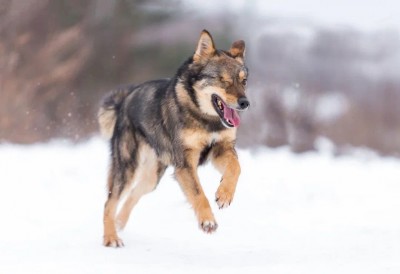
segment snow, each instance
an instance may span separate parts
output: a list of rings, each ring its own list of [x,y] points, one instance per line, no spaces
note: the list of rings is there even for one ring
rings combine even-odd
[[[323,151],[294,155],[286,148],[276,149],[239,150],[242,171],[235,199],[230,208],[219,210],[213,199],[220,177],[210,165],[199,169],[201,180],[219,224],[218,232],[209,236],[198,229],[193,213],[169,170],[156,191],[144,197],[135,208],[125,231],[120,234],[126,245],[120,249],[102,247],[102,211],[106,196],[105,186],[109,151],[105,141],[95,137],[79,145],[62,141],[26,146],[7,144],[0,145],[0,168],[2,179],[0,202],[2,219],[0,229],[0,273],[265,273],[364,273],[400,273],[400,198],[400,159],[382,158],[370,152],[361,150],[352,155],[335,158],[329,150],[329,144],[321,144]]]

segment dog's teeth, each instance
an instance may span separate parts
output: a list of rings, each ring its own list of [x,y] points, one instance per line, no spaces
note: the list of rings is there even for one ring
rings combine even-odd
[[[217,101],[217,102],[220,109],[222,110],[222,104],[220,100]]]

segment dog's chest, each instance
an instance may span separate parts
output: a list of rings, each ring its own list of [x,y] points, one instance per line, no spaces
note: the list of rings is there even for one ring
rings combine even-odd
[[[202,151],[206,147],[211,146],[216,143],[223,141],[234,141],[236,137],[236,130],[232,129],[228,129],[223,131],[217,132],[208,132],[204,130],[196,129],[186,129],[182,131],[181,137],[185,148],[189,148],[194,150],[198,150]]]

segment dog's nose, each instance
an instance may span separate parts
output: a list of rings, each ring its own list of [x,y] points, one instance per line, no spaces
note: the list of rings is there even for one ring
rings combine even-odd
[[[240,97],[238,100],[238,102],[240,109],[244,110],[248,108],[250,105],[250,103],[246,97]]]

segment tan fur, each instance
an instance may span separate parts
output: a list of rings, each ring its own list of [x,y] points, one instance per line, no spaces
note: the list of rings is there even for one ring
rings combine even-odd
[[[220,208],[224,208],[229,206],[231,202],[232,202],[239,176],[241,171],[237,156],[234,150],[232,142],[224,142],[219,145],[223,147],[223,154],[218,157],[212,157],[212,163],[223,176],[219,187],[216,193],[216,199],[218,204]]]
[[[245,42],[242,40],[238,40],[233,43],[230,50],[229,50],[232,56],[234,56],[236,60],[243,64],[244,63],[245,49]]]
[[[195,90],[198,91],[198,100],[200,109],[205,113],[212,116],[218,116],[214,108],[210,99],[212,94],[216,94],[220,96],[221,97],[223,97],[225,93],[223,89],[221,88],[215,87],[211,87],[199,88],[198,86],[194,86]]]
[[[229,86],[233,84],[233,82],[232,78],[230,74],[226,72],[223,72],[221,76],[222,79],[221,80],[226,84]],[[225,94],[225,91],[224,92]]]
[[[180,82],[178,82],[175,89],[176,89],[177,97],[180,103],[184,105],[187,105],[194,108],[196,106],[191,101],[189,96],[187,92],[184,87],[184,85]]]
[[[233,142],[236,138],[236,128],[232,128],[228,130],[222,131],[217,133],[209,132],[208,131],[196,128],[191,128],[193,129],[188,129],[182,130],[181,137],[185,146],[195,150],[201,150],[204,146],[209,145],[212,143],[223,141],[228,142]]]
[[[183,131],[181,137],[188,149],[188,153],[187,158],[191,159],[192,166],[197,168],[197,162],[202,148],[215,142],[219,150],[223,151],[222,155],[213,156],[212,159],[213,164],[222,175],[221,183],[216,193],[216,199],[220,208],[224,208],[230,205],[232,201],[240,173],[240,166],[233,146],[237,129],[233,129],[224,131],[220,133],[210,133],[204,130],[194,129],[188,129]],[[183,190],[194,209],[200,226],[207,222],[216,224],[215,220],[206,197],[205,196],[198,179],[196,170],[177,170],[176,177],[180,183]],[[193,180],[195,186],[193,188]]]
[[[213,143],[216,143],[218,149],[224,152],[217,157],[213,156],[211,160],[213,164],[222,175],[222,180],[216,194],[217,203],[221,208],[229,206],[232,201],[240,173],[240,167],[236,153],[234,149],[234,142],[236,134],[236,128],[234,128],[217,133],[210,133],[204,130],[201,130],[197,129],[189,129],[182,131],[181,137],[185,144],[190,150],[188,157],[192,158],[193,165],[196,166],[195,160],[197,161],[202,148]],[[194,196],[190,189],[186,189],[184,193]],[[183,176],[181,180],[188,180],[188,177]],[[193,200],[192,203],[198,203],[198,200]],[[202,208],[201,211],[207,211],[207,208]],[[183,188],[187,183],[183,182]],[[203,197],[198,197],[201,201]],[[202,192],[198,195],[202,196]]]
[[[212,141],[208,132],[204,130],[200,130],[196,128],[197,129],[186,129],[181,132],[181,137],[185,146],[193,150],[196,150],[200,152],[201,149]]]
[[[104,246],[119,247],[123,246],[123,242],[118,236],[116,230],[116,218],[117,210],[120,199],[126,195],[127,190],[132,184],[134,174],[130,173],[127,173],[128,181],[129,182],[122,193],[119,196],[118,191],[113,189],[112,178],[110,172],[108,184],[110,189],[109,198],[106,203],[104,211],[104,215],[103,219],[104,225],[104,238],[103,242]]]
[[[171,164],[171,159],[170,155],[166,153],[162,153],[159,158],[159,159],[161,162],[163,164],[167,166]]]
[[[215,51],[215,47],[212,38],[207,31],[203,31],[200,36],[200,37],[195,53],[193,57],[194,62],[201,62],[206,59],[212,56]]]
[[[180,185],[182,190],[187,198],[188,201],[192,206],[195,212],[200,227],[207,232],[213,232],[216,228],[216,222],[208,201],[200,184],[199,179],[196,173],[193,169],[175,169],[175,176],[178,181]],[[207,225],[211,225],[211,227],[206,227]]]
[[[239,75],[238,75],[240,80],[246,79],[245,78],[246,74],[245,71],[241,70],[239,73]]]
[[[122,136],[122,140],[120,144],[121,157],[125,159],[130,159],[130,154],[132,150],[131,148],[132,144],[131,145],[130,139],[133,137],[129,134],[126,134]]]
[[[118,200],[116,197],[108,200],[105,207],[104,214],[103,223],[104,221],[104,236],[103,243],[105,246],[109,246],[118,247],[123,246],[123,244],[121,240],[118,236],[116,231],[115,222],[115,216],[117,209],[118,204]]]
[[[157,156],[152,148],[145,144],[144,143],[141,147],[139,159],[139,164],[134,181],[135,181],[133,188],[131,189],[125,202],[118,214],[117,221],[117,227],[121,230],[124,228],[129,218],[131,211],[143,195],[149,193],[156,187],[158,179],[157,176]]]
[[[197,173],[198,160],[202,149],[213,141],[213,135],[204,130],[194,129],[187,129],[182,132],[181,137],[187,150],[186,158],[189,159],[190,167],[186,169],[176,169],[175,176],[179,183],[189,202],[192,206],[198,219],[199,227],[207,223],[217,224],[216,223],[208,201],[201,186]]]
[[[111,139],[116,121],[116,117],[115,112],[113,109],[107,109],[103,107],[101,107],[98,113],[98,118],[100,127],[100,131],[103,136],[108,139]]]
[[[227,94],[226,94],[225,98],[225,102],[229,105],[233,107],[235,107],[235,105],[237,109],[237,98],[238,97],[233,95]]]

